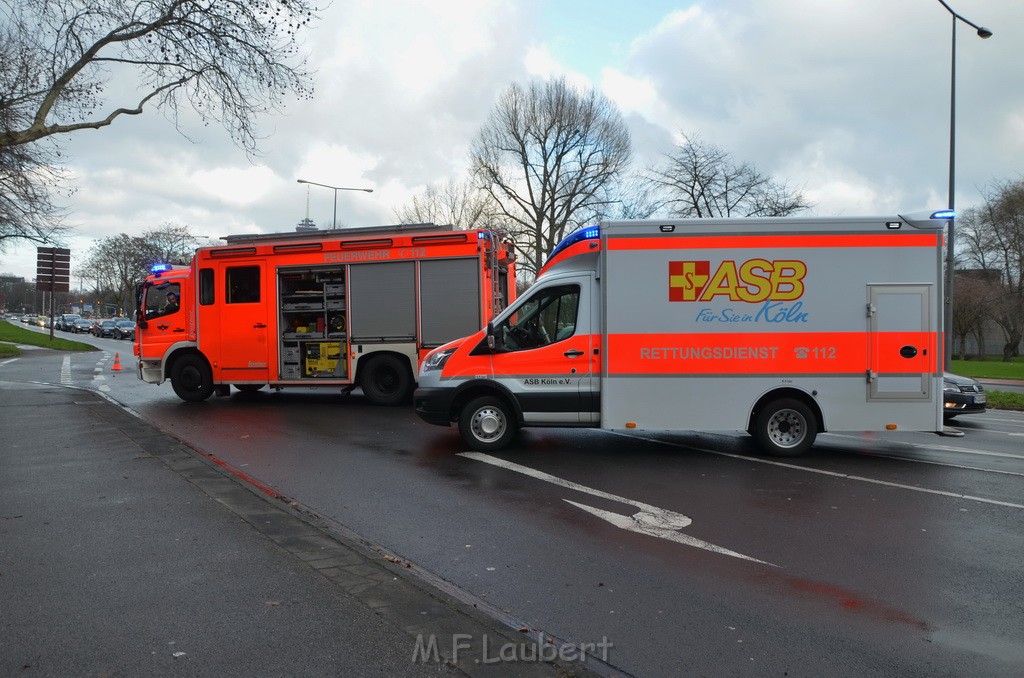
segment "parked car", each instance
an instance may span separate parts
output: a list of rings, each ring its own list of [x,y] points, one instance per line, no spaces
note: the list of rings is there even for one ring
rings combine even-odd
[[[115,320],[115,326],[112,332],[111,336],[116,339],[124,339],[126,338],[134,340],[135,336],[135,331],[136,325],[135,321],[128,318],[119,318]]]
[[[91,319],[81,318],[77,318],[72,325],[70,329],[73,333],[90,333],[93,322]]]
[[[93,328],[93,334],[98,337],[113,337],[113,332],[116,326],[116,321],[113,319],[104,319],[95,324]]]
[[[974,379],[946,372],[944,376],[944,420],[949,421],[959,415],[985,412],[987,408],[987,396],[982,385]]]

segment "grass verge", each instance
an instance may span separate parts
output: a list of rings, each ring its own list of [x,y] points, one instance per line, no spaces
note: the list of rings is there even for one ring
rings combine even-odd
[[[1017,410],[1024,410],[1024,393],[1009,392],[1005,391],[992,390],[986,392],[988,399],[988,405],[990,409]]]
[[[950,369],[953,373],[978,379],[1004,379],[1024,381],[1024,358],[1015,358],[1008,362],[1003,362],[1001,356],[987,358],[983,360],[952,360]],[[987,390],[988,402],[989,407],[993,409],[1018,410],[1024,410],[1024,393],[995,390]]]
[[[92,345],[55,336],[51,341],[49,330],[42,332],[16,326],[6,321],[0,321],[0,357],[10,357],[20,355],[20,351],[14,344],[30,345],[65,351],[96,351],[100,349]]]
[[[1024,381],[1024,358],[1015,358],[1010,362],[1003,362],[1001,357],[991,357],[984,360],[952,360],[950,369],[953,373],[978,379],[1011,379]]]

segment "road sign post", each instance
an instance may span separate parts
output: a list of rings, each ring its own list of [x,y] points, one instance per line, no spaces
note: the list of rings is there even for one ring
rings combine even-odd
[[[36,289],[50,292],[49,310],[50,326],[50,338],[54,337],[54,319],[55,292],[70,292],[70,249],[49,247],[38,247],[37,255]]]

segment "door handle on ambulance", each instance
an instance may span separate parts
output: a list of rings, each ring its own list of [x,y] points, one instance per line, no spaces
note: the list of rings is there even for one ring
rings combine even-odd
[[[262,323],[257,323],[253,325],[254,328],[261,329],[266,328],[266,324]]]
[[[572,358],[578,357],[584,355],[584,352],[579,350],[574,349],[570,349],[563,354],[564,356]]]

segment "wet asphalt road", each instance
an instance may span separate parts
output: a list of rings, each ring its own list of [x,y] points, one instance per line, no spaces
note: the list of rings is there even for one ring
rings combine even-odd
[[[964,438],[904,433],[887,436],[822,436],[811,455],[794,461],[757,456],[744,436],[690,435],[631,436],[588,430],[530,430],[500,456],[466,456],[455,431],[423,424],[409,408],[370,408],[359,397],[306,389],[181,403],[166,384],[157,388],[134,379],[130,345],[112,340],[92,340],[109,352],[105,363],[99,354],[36,353],[0,367],[3,377],[83,386],[104,391],[157,425],[297,501],[310,510],[402,556],[516,619],[572,642],[610,642],[609,663],[633,675],[1018,675],[1024,672],[1024,455],[1024,413],[994,412],[958,420]],[[129,371],[111,372],[109,355],[116,351]],[[664,529],[666,517],[690,524]],[[632,515],[653,515],[652,522],[629,521]]]

